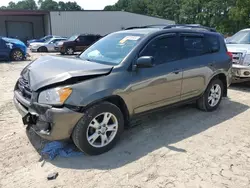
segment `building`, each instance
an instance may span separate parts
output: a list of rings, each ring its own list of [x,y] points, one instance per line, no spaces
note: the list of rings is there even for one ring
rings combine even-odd
[[[99,10],[91,11],[87,10],[81,11],[39,11],[17,10],[0,10],[0,36],[15,37],[25,41],[29,39],[36,38],[40,38],[46,35],[50,34],[63,36],[68,37],[75,34],[90,33],[103,35],[129,27],[138,26],[160,24],[174,24],[174,21],[143,15],[128,12],[120,11],[105,11]]]

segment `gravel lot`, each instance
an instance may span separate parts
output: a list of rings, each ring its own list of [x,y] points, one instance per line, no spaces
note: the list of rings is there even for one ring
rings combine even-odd
[[[177,187],[204,188],[228,187],[241,188],[250,188],[250,182],[250,85],[242,84],[231,87],[229,91],[229,98],[223,100],[221,106],[216,112],[208,113],[202,112],[191,106],[187,106],[153,114],[142,122],[140,126],[137,126],[126,131],[118,145],[108,153],[94,157],[84,156],[67,159],[63,158],[57,158],[53,161],[41,162],[39,152],[45,142],[31,132],[26,133],[21,121],[21,117],[15,109],[12,101],[14,85],[22,69],[29,61],[14,63],[0,63],[0,126],[0,187],[6,188],[27,187],[42,187],[53,188],[57,187],[106,188],[154,188],[158,187],[163,188]],[[52,172],[59,172],[58,179],[51,181],[47,181],[46,176]]]

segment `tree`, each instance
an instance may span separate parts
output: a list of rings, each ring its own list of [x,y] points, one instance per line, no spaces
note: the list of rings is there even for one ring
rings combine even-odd
[[[37,5],[35,0],[23,0],[16,3],[12,1],[10,2],[9,3],[7,7],[4,6],[0,7],[0,9],[13,9],[32,10],[43,10],[52,11],[63,10],[76,10],[74,11],[80,10],[84,10],[75,2],[70,2],[70,1],[65,3],[61,1],[58,4],[56,1],[52,0],[38,0],[38,5]],[[38,7],[39,4],[39,9]]]

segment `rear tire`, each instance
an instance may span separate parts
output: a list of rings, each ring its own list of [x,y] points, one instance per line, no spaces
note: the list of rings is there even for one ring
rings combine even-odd
[[[23,52],[19,49],[14,49],[11,53],[11,60],[14,61],[20,61],[24,60],[24,56]]]
[[[206,90],[200,99],[198,99],[197,103],[197,107],[201,110],[210,112],[216,110],[220,104],[221,102],[224,90],[224,87],[222,81],[218,79],[213,79],[209,84]]]
[[[113,148],[119,139],[124,129],[124,118],[122,113],[120,109],[115,105],[111,103],[107,102],[102,102],[104,103],[97,104],[93,106],[86,110],[83,116],[77,124],[74,129],[72,134],[72,138],[75,144],[80,150],[89,155],[98,155],[106,152]]]

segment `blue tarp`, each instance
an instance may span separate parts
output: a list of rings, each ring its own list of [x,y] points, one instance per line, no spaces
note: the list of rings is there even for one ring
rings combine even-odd
[[[43,157],[44,158],[49,158],[51,160],[55,159],[56,156],[66,157],[67,158],[72,157],[79,156],[83,155],[83,153],[78,151],[74,151],[76,150],[74,144],[65,143],[56,141],[54,141],[45,145],[45,146],[41,152],[41,154]]]

